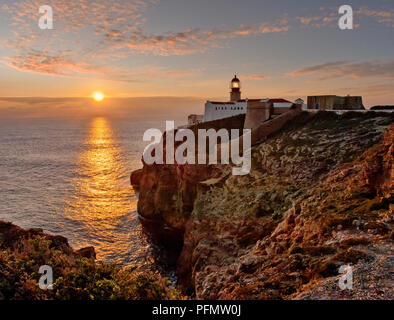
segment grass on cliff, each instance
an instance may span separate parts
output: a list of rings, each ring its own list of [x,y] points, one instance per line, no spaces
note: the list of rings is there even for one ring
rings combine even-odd
[[[96,263],[93,259],[83,258],[59,247],[50,240],[39,237],[20,240],[13,248],[0,249],[0,300],[22,299],[27,300],[49,300],[53,299],[68,300],[104,300],[177,299],[181,298],[180,294],[174,289],[169,288],[169,284],[167,280],[151,273],[139,273],[132,268],[126,269],[113,264]],[[40,265],[48,265],[52,267],[54,282],[52,290],[43,290],[39,288],[38,282],[41,276],[38,272]]]

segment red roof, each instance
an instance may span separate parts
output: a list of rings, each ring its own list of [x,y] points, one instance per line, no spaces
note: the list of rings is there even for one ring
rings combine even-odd
[[[276,103],[293,103],[289,101],[281,98],[277,98],[275,99],[269,99],[269,102]],[[210,103],[220,105],[229,104],[235,104],[235,103],[231,101],[229,102],[212,102]],[[264,100],[265,99],[248,99],[248,101],[252,101],[252,102]],[[246,99],[240,99],[242,100],[238,100],[237,102],[246,102]]]
[[[291,103],[290,101],[280,98],[276,99],[270,99],[269,102],[276,103]]]
[[[263,99],[261,99],[248,99],[248,101],[259,101]],[[246,99],[240,99],[242,100],[238,100],[237,102],[246,102]]]
[[[212,104],[222,105],[229,104],[236,104],[233,102],[209,102]]]

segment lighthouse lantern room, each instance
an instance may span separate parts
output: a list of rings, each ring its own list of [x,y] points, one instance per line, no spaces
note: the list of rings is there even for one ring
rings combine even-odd
[[[240,88],[241,90],[241,82],[237,77],[236,74],[232,80],[231,79],[230,86],[230,101],[237,102],[235,101],[241,100],[241,93]]]

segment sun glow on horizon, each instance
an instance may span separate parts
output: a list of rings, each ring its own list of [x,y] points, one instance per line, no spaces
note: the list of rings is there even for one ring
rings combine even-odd
[[[99,91],[95,91],[92,95],[93,99],[97,102],[99,102],[103,100],[104,99],[104,95],[103,93]]]

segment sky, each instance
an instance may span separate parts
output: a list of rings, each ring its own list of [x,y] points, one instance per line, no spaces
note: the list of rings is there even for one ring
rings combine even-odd
[[[0,116],[12,115],[23,106],[24,114],[38,116],[42,110],[48,111],[52,103],[57,103],[57,110],[69,106],[73,112],[79,110],[75,98],[89,97],[93,91],[100,90],[122,109],[132,104],[137,108],[145,108],[152,103],[160,105],[160,97],[165,97],[166,104],[182,105],[189,112],[202,112],[204,100],[228,100],[229,80],[236,74],[242,80],[242,98],[285,98],[293,100],[319,94],[362,95],[365,106],[394,104],[394,0],[356,1],[316,0],[241,0],[0,0]],[[354,30],[342,30],[338,27],[339,7],[346,4],[353,8]],[[41,15],[38,8],[43,5],[50,5],[53,9],[53,30],[41,30],[38,25]]]

